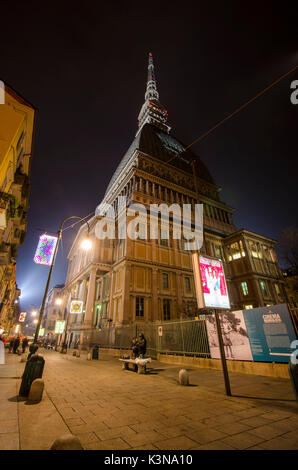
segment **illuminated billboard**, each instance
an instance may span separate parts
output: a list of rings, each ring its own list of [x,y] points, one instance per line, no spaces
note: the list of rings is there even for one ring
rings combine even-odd
[[[55,326],[55,334],[62,334],[64,332],[65,326],[65,321],[56,321]]]
[[[46,235],[48,234],[44,234],[40,236],[39,241],[34,258],[34,263],[50,266],[52,263],[53,258],[55,249],[57,242],[57,237]]]
[[[70,309],[70,313],[73,314],[78,314],[82,313],[83,309],[83,302],[78,300],[74,300],[71,302]]]
[[[39,336],[44,336],[45,334],[45,328],[40,328],[39,332]]]
[[[230,304],[223,267],[221,260],[200,255],[196,252],[193,256],[193,266],[195,282],[198,304],[199,308],[215,308],[228,309],[230,308]]]
[[[19,322],[24,322],[27,314],[27,312],[21,312],[19,316]]]

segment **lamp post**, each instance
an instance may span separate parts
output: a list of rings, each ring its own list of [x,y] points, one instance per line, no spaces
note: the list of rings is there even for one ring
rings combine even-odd
[[[61,224],[58,233],[58,237],[53,256],[53,258],[48,277],[45,289],[42,303],[40,311],[34,338],[34,344],[36,344],[43,315],[46,299],[52,274],[53,269],[58,251],[59,243],[62,237],[63,227],[65,223],[66,222],[71,219],[79,219],[82,221],[86,222],[86,223],[88,227],[88,236],[90,228],[88,222],[79,216],[71,216],[66,218],[61,222]],[[88,249],[90,248],[90,242],[89,240]],[[84,248],[87,249],[87,246]]]

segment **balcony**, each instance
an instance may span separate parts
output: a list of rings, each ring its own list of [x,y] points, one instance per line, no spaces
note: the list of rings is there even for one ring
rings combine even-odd
[[[11,255],[11,248],[10,244],[4,243],[3,242],[0,246],[0,265],[2,266],[7,265],[10,263]]]

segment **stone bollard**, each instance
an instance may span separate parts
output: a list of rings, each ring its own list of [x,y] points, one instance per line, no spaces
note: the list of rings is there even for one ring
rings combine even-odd
[[[38,402],[42,400],[42,398],[44,387],[44,381],[41,379],[35,379],[32,383],[30,389],[29,395],[28,397],[28,401],[33,402]]]
[[[87,360],[91,360],[91,354],[89,351],[87,355]]]
[[[80,440],[76,437],[72,435],[65,435],[55,440],[50,449],[51,450],[83,450]]]
[[[78,349],[76,352],[76,357],[80,357],[80,352]]]
[[[73,351],[73,356],[76,356],[76,350]]]
[[[185,369],[181,369],[179,372],[179,381],[180,385],[189,385],[189,377],[188,373]]]

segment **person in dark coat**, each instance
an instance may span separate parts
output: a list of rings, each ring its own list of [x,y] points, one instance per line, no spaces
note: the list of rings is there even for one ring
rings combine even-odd
[[[11,353],[13,351],[14,339],[13,337],[12,337],[9,342],[9,353]]]
[[[20,337],[18,336],[14,339],[13,348],[13,353],[16,354],[17,354],[17,351],[20,344]]]
[[[29,343],[28,344],[28,340],[27,337],[24,337],[22,343],[22,353],[25,353]]]
[[[145,354],[146,354],[146,350],[147,342],[145,338],[143,333],[142,332],[139,336],[138,345],[138,351],[139,357],[144,358]]]

